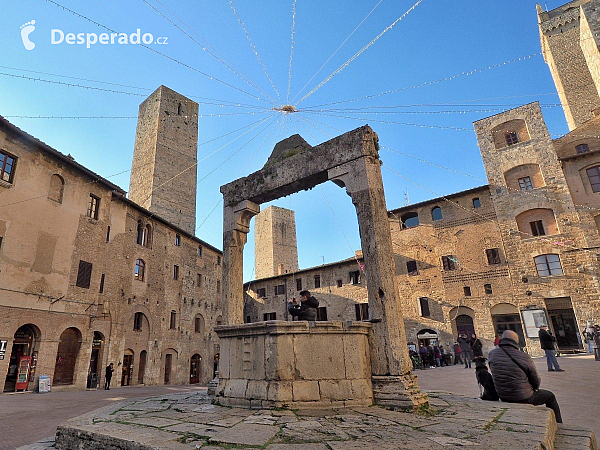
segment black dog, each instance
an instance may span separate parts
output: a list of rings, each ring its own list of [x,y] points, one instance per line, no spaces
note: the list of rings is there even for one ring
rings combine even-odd
[[[480,398],[483,400],[498,401],[499,397],[496,391],[494,383],[492,376],[489,372],[485,362],[487,358],[481,357],[474,358],[476,366],[476,378],[479,384],[479,385],[483,387],[483,393]]]

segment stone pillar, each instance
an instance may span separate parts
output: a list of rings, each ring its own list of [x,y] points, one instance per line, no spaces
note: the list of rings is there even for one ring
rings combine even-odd
[[[244,300],[243,283],[243,249],[246,242],[251,218],[260,212],[260,205],[247,200],[238,203],[234,205],[230,205],[226,197],[224,203],[223,255],[223,272],[222,276],[223,292],[223,316],[224,324],[228,325],[243,324],[243,304]]]
[[[337,184],[345,188],[356,208],[365,267],[369,304],[369,313],[372,324],[372,333],[370,337],[370,346],[372,375],[375,402],[380,404],[410,409],[426,404],[427,398],[419,391],[408,352],[403,316],[400,307],[398,287],[395,282],[396,269],[393,254],[391,234],[384,193],[379,160],[375,149],[365,149],[366,156],[328,170],[328,177]],[[374,140],[365,140],[364,145],[375,145]]]

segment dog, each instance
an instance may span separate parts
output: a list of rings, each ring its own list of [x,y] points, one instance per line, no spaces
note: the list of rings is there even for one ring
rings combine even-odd
[[[474,358],[476,374],[476,378],[479,385],[483,387],[483,393],[480,398],[483,400],[494,401],[498,401],[499,397],[496,391],[493,379],[491,374],[490,374],[486,365],[486,357],[477,357]]]

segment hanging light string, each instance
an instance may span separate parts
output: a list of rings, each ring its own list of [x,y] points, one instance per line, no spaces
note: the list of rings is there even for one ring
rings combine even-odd
[[[269,104],[270,102],[261,97],[255,95],[233,85],[208,74],[190,65],[157,50],[143,43],[138,44],[139,45],[167,59],[191,70],[209,79],[235,90],[243,93],[257,100],[259,100]],[[53,0],[44,0],[64,10],[69,12],[72,14],[111,32],[112,33],[118,33],[118,32],[89,18],[86,16],[68,8],[61,4]]]
[[[248,41],[262,69],[281,104],[283,104],[281,97],[276,87],[269,74],[267,69],[256,48],[242,20],[240,15],[235,7],[232,0],[230,0],[230,6],[243,30]],[[275,100],[273,103],[277,103]]]
[[[290,101],[290,96],[292,76],[292,65],[294,50],[295,42],[294,38],[295,34],[296,12],[297,0],[293,0],[292,16],[291,35],[291,46],[289,62],[289,68],[288,85],[286,101],[286,105],[289,105]]]
[[[414,85],[370,95],[332,102],[311,106],[311,108],[343,104],[356,101],[374,98],[417,88],[454,80],[459,78],[472,75],[478,73],[510,64],[530,59],[536,56],[542,55],[541,51],[532,54],[506,61],[470,71],[466,71],[458,74],[431,81],[421,83]]]
[[[332,54],[323,64],[317,71],[297,93],[292,100],[292,102],[299,96],[310,83],[322,70],[327,64],[339,51],[354,34],[378,7],[384,0],[380,0],[375,6],[363,19],[358,25],[348,36]]]
[[[386,28],[377,36],[372,40],[337,69],[297,102],[293,105],[296,106],[316,92],[323,86],[329,82],[332,78],[341,72],[351,63],[369,48],[386,33],[394,27],[399,22],[403,19],[420,4],[424,0],[417,0],[417,2],[402,15]]]
[[[31,119],[138,119],[138,116],[39,116],[17,115],[5,115],[2,117],[8,118]],[[228,113],[208,114],[204,114],[182,115],[181,118],[208,117],[236,116],[247,115],[268,114],[270,111],[264,111],[260,112],[254,111],[249,112]]]
[[[489,113],[496,112],[496,113],[505,112],[513,108],[506,104],[506,107],[500,108],[471,109],[453,110],[425,111],[420,110],[416,111],[364,111],[344,110],[298,110],[298,112],[329,112],[338,113],[338,111],[342,111],[346,114],[350,114],[358,116],[357,118],[368,118],[369,116],[390,115],[436,115],[441,114],[445,115],[458,114]],[[546,109],[560,107],[563,105],[557,104],[548,104],[546,105],[540,105],[540,107]]]

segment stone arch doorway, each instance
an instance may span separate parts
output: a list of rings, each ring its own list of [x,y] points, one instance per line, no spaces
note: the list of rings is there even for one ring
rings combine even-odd
[[[197,384],[200,382],[201,370],[201,363],[202,357],[198,354],[194,354],[190,360],[190,379],[189,384]]]
[[[102,366],[102,353],[104,341],[104,336],[101,332],[95,331],[94,333],[92,345],[92,350],[90,358],[90,363],[88,373],[87,388],[97,388],[100,378]]]
[[[28,380],[27,390],[30,390],[30,387],[35,377],[35,372],[38,354],[39,345],[41,337],[41,333],[38,327],[32,324],[27,324],[18,328],[15,333],[10,356],[9,364],[4,387],[4,392],[14,392],[16,388],[16,384],[19,372],[20,362],[25,358],[31,358],[29,362],[29,368],[27,371]]]
[[[461,334],[465,334],[470,338],[473,333],[475,333],[474,316],[475,318],[474,310],[468,307],[463,306],[459,306],[454,308],[450,310],[449,315],[451,321],[453,332],[456,337]]]
[[[165,385],[171,384],[175,384],[176,377],[177,373],[177,367],[178,353],[175,349],[169,348],[164,352],[163,363],[164,361],[163,373],[163,381]]]
[[[138,384],[142,384],[144,383],[144,379],[145,371],[147,360],[147,352],[148,351],[144,350],[140,352],[139,362],[138,379]]]
[[[519,337],[519,345],[522,349],[526,344],[519,312],[516,306],[508,303],[500,303],[491,308],[490,311],[494,327],[495,335],[500,337],[505,330],[511,330],[516,332]]]
[[[53,385],[70,385],[74,383],[75,369],[77,360],[81,344],[82,336],[80,331],[76,327],[71,327],[64,330],[60,337],[53,380]]]
[[[436,330],[430,329],[421,329],[417,334],[417,339],[420,347],[421,344],[425,346],[432,345],[437,345],[439,336]]]
[[[133,373],[134,354],[133,350],[127,348],[124,352],[122,369],[122,373],[121,386],[130,386],[132,377]]]

